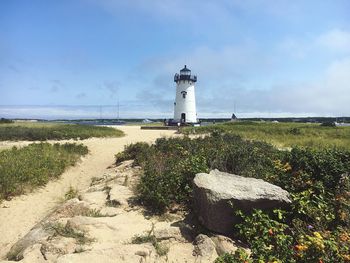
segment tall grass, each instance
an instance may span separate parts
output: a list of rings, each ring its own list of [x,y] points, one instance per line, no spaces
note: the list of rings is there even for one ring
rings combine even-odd
[[[52,145],[47,143],[41,143],[37,144],[29,144],[31,145],[19,149],[15,147],[0,152],[0,200],[8,198],[12,196],[21,194],[36,187],[44,185],[51,179],[59,177],[68,166],[74,165],[81,155],[87,155],[88,151],[87,147],[80,144],[56,144]]]
[[[255,122],[244,121],[240,121],[238,122],[229,122],[220,124],[198,127],[188,127],[181,130],[186,134],[203,134],[210,133],[214,131],[234,134],[239,135],[244,139],[257,140],[267,142],[279,147],[287,147],[300,146],[318,148],[331,148],[335,147],[350,150],[350,127],[326,127],[318,124],[288,123]]]
[[[69,124],[47,123],[49,124],[35,123],[14,123],[12,124],[2,124],[0,127],[0,141],[7,140],[28,140],[32,141],[37,140],[42,140],[40,141],[51,139],[61,140],[66,139],[86,139],[92,137],[119,137],[124,135],[123,131],[109,127],[93,126],[87,125]]]

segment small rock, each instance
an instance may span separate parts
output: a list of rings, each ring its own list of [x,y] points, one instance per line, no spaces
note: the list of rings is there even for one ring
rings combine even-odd
[[[69,254],[75,252],[77,246],[76,241],[74,238],[69,238],[63,237],[59,237],[52,239],[47,242],[44,242],[41,249],[41,253],[49,260],[55,261],[59,255]]]
[[[207,236],[203,234],[199,234],[195,239],[195,248],[194,252],[201,258],[201,262],[213,262],[218,256],[218,254],[216,252],[216,248],[214,242]]]
[[[178,227],[167,227],[169,228],[160,229],[156,229],[154,230],[154,234],[157,239],[157,240],[161,240],[174,239],[181,242],[185,241],[184,237],[182,236],[181,231]]]
[[[97,218],[89,217],[79,216],[75,216],[75,217],[68,219],[67,222],[66,227],[69,228],[75,229],[79,231],[83,231],[84,232],[88,230],[89,225],[93,225],[97,224],[96,219]]]
[[[220,256],[226,253],[234,253],[238,248],[238,247],[235,242],[231,239],[225,236],[220,235],[216,235],[210,238],[214,242],[216,249],[217,254]]]
[[[101,208],[105,205],[107,198],[107,194],[103,191],[97,191],[95,192],[91,192],[82,194],[81,196],[81,200],[86,202],[87,203],[93,208]]]
[[[45,263],[47,262],[45,258],[43,256],[41,252],[41,244],[36,244],[32,246],[27,248],[23,253],[23,258],[21,261],[21,263],[34,263],[32,262],[39,263]]]
[[[109,199],[110,201],[114,201],[113,200],[124,206],[128,205],[128,199],[133,196],[133,194],[131,190],[128,187],[116,184],[114,185],[113,185],[109,193],[110,198]]]
[[[135,254],[136,255],[143,257],[147,257],[149,255],[149,251],[139,250],[141,251],[136,251]]]

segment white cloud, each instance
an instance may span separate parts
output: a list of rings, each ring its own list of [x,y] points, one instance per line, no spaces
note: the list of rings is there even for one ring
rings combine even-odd
[[[240,80],[246,75],[253,71],[257,74],[268,71],[274,63],[274,58],[269,57],[264,53],[259,51],[253,42],[247,41],[239,45],[234,45],[217,48],[212,48],[205,46],[198,47],[193,50],[189,50],[176,55],[177,56],[172,55],[155,58],[145,61],[136,68],[135,71],[141,71],[142,74],[152,74],[156,73],[155,79],[160,79],[167,78],[169,82],[173,75],[179,71],[185,64],[191,69],[193,74],[198,74],[201,85],[218,85],[229,82]]]
[[[308,57],[313,56],[342,55],[350,53],[350,31],[341,30],[336,28],[331,29],[318,35],[313,35],[307,34],[300,36],[288,36],[283,39],[277,46],[278,50],[283,53],[286,57],[290,57],[298,59],[304,59]]]
[[[306,80],[298,83],[283,83],[277,84],[266,90],[231,89],[227,88],[220,89],[222,92],[204,100],[204,105],[208,105],[202,110],[207,111],[211,109],[220,109],[223,111],[233,111],[233,105],[235,100],[239,112],[246,114],[253,112],[258,112],[275,116],[275,114],[288,113],[291,115],[300,115],[304,116],[317,115],[325,116],[329,115],[338,116],[350,115],[350,109],[349,105],[350,99],[350,57],[332,62],[316,81],[311,81]]]
[[[322,46],[326,47],[332,51],[341,52],[350,52],[350,32],[338,29],[333,29],[323,34],[316,39],[316,42]]]

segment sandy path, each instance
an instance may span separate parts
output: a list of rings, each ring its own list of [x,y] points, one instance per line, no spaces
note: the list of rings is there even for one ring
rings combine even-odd
[[[56,207],[70,186],[81,190],[86,188],[90,185],[92,177],[99,177],[108,172],[107,167],[113,164],[115,154],[123,150],[125,145],[139,141],[151,142],[160,137],[173,135],[174,131],[141,130],[139,126],[122,126],[118,127],[125,132],[127,136],[120,138],[94,138],[80,141],[89,148],[90,154],[82,159],[82,161],[75,166],[70,168],[63,174],[59,180],[50,182],[43,188],[29,194],[17,197],[10,201],[5,201],[0,204],[0,259],[4,257],[12,245],[22,237],[37,223]],[[20,145],[22,146],[28,144],[27,142],[11,142],[7,146]],[[7,148],[5,144],[0,146]]]

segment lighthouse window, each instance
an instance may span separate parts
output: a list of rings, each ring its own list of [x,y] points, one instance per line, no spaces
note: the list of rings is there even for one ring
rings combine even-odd
[[[187,92],[186,91],[182,91],[181,93],[184,99],[186,98]]]

